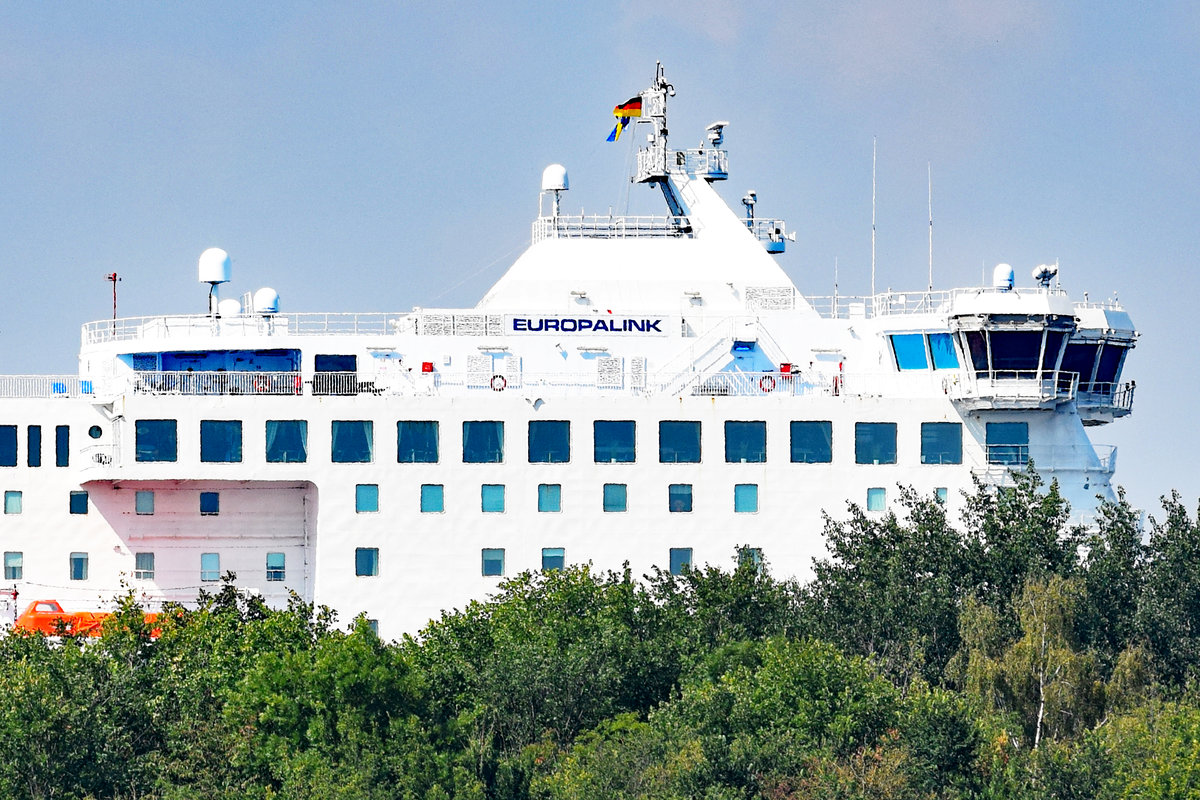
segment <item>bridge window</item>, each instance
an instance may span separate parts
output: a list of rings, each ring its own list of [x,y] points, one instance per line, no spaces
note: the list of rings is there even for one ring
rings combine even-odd
[[[397,422],[397,463],[437,463],[439,458],[439,430],[437,421],[410,421],[402,420]]]
[[[966,342],[966,349],[971,359],[973,368],[977,371],[988,372],[989,366],[987,340],[983,331],[966,331],[964,334]]]
[[[934,333],[927,336],[934,369],[959,369],[959,362],[957,353],[954,347],[953,338],[949,333]]]
[[[542,571],[557,570],[562,570],[565,566],[565,548],[542,548]]]
[[[609,483],[603,485],[603,496],[602,503],[604,512],[625,512],[627,509],[627,484],[622,484]]]
[[[440,513],[444,512],[444,486],[440,484],[422,484],[420,492],[420,509],[422,513]]]
[[[1123,346],[1106,342],[1101,351],[1094,383],[1101,384],[1100,391],[1107,391],[1112,388],[1112,384],[1116,382],[1127,348]]]
[[[897,459],[896,436],[898,426],[894,423],[860,423],[855,424],[855,451],[857,464],[895,464]]]
[[[201,420],[200,427],[201,461],[211,463],[237,463],[242,461],[242,422],[234,420]]]
[[[670,548],[669,555],[669,566],[671,575],[682,575],[684,571],[692,569],[693,559],[693,548]]]
[[[23,552],[19,551],[8,551],[4,553],[4,580],[23,580]]]
[[[73,581],[86,581],[88,578],[88,567],[89,557],[87,552],[71,552],[69,559],[69,578]]]
[[[1077,373],[1079,377],[1079,384],[1087,386],[1092,382],[1096,359],[1100,346],[1096,344],[1084,344],[1068,343],[1063,358],[1061,371],[1071,373]]]
[[[701,459],[701,423],[697,421],[660,421],[659,426],[660,463],[699,463]]]
[[[481,574],[484,576],[504,576],[504,568],[505,552],[503,548],[484,548],[481,550],[482,562]]]
[[[633,463],[635,459],[635,436],[636,426],[634,421],[610,421],[598,420],[593,422],[594,436],[594,459],[596,463]]]
[[[1046,334],[1046,340],[1042,358],[1042,369],[1045,371],[1052,371],[1057,367],[1060,352],[1066,334],[1062,331],[1052,331],[1048,330]]]
[[[266,462],[271,463],[305,463],[307,458],[307,420],[266,420]]]
[[[177,462],[177,420],[155,419],[146,419],[135,421],[135,457],[137,462]]]
[[[1001,422],[986,424],[986,447],[988,463],[1006,465],[1022,465],[1027,463],[1029,456],[1029,445],[1028,422]]]
[[[137,580],[150,580],[154,579],[155,573],[155,554],[152,552],[140,552],[135,553],[134,578]]]
[[[921,424],[921,464],[962,464],[962,423],[932,422]]]
[[[565,463],[570,461],[570,421],[540,420],[528,422],[528,463]]]
[[[828,463],[832,461],[832,421],[792,421],[790,425],[791,447],[791,463]]]
[[[503,462],[504,426],[503,421],[463,421],[463,463],[499,463]]]
[[[766,440],[765,421],[725,421],[725,461],[731,463],[762,463],[766,461]]]
[[[925,346],[925,340],[922,334],[892,334],[891,339],[897,368],[902,371],[911,370],[924,370],[928,368],[928,361]]]
[[[538,512],[561,512],[561,484],[540,484],[538,487]]]
[[[668,510],[671,512],[680,512],[684,513],[693,511],[693,488],[691,484],[672,484],[669,486],[668,499]]]
[[[1039,367],[1043,335],[1041,330],[1035,331],[991,331],[989,335],[991,346],[991,355],[992,369],[997,372],[1012,371],[1034,372]]]
[[[337,463],[369,463],[373,461],[373,422],[369,420],[333,420],[332,425],[332,462]]]
[[[277,552],[268,552],[266,555],[266,580],[269,582],[280,582],[285,580],[286,572],[286,557],[285,553]]]

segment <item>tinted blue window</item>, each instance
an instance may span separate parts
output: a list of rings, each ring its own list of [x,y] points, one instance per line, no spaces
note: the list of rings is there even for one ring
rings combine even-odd
[[[869,488],[867,491],[867,510],[874,512],[881,512],[885,510],[886,506],[886,490],[883,488]]]
[[[481,488],[481,510],[486,513],[501,513],[505,511],[505,485],[485,484]]]
[[[670,512],[691,512],[693,504],[692,501],[692,484],[670,484],[669,489],[668,504]]]
[[[986,423],[986,447],[988,464],[1021,465],[1027,463],[1029,456],[1029,444],[1028,423],[1022,422]]]
[[[660,463],[699,463],[701,459],[701,423],[697,421],[659,421]]]
[[[605,421],[599,420],[594,422],[594,460],[598,463],[633,463],[635,459],[635,421]]]
[[[936,333],[928,335],[930,352],[932,356],[934,369],[956,369],[960,366],[953,342],[953,337],[948,333]]]
[[[792,421],[790,425],[791,445],[791,463],[828,463],[832,461],[832,425],[830,421]]]
[[[504,434],[504,423],[500,421],[463,421],[463,463],[499,463],[503,461]]]
[[[758,484],[737,484],[734,488],[734,509],[735,513],[753,513],[758,511]]]
[[[273,552],[267,552],[265,565],[266,573],[266,580],[270,582],[284,581],[286,576],[286,555],[283,553]]]
[[[399,463],[437,463],[439,456],[439,430],[437,421],[402,421],[397,421],[397,459]]]
[[[144,419],[135,421],[135,442],[136,462],[175,462],[177,458],[177,424],[175,420]]]
[[[200,513],[203,515],[215,515],[219,514],[220,506],[220,497],[218,492],[200,492]]]
[[[66,425],[61,425],[56,427],[56,467],[69,467],[70,443],[70,428]]]
[[[624,484],[614,484],[610,483],[603,486],[603,511],[608,512],[622,512],[626,511],[627,505],[627,486]]]
[[[42,445],[41,426],[37,425],[30,425],[27,431],[27,464],[31,467],[40,467],[42,462]]]
[[[242,461],[242,423],[238,421],[216,420],[202,420],[200,424],[201,462],[235,463]]]
[[[942,503],[946,503],[948,499],[948,488],[944,487],[940,487],[935,489],[935,495],[938,501]]]
[[[21,514],[23,505],[23,495],[22,491],[11,490],[4,492],[4,501],[3,514]]]
[[[73,552],[70,554],[69,567],[69,576],[71,580],[80,581],[88,579],[88,562],[89,560],[87,552]]]
[[[69,513],[77,515],[88,514],[88,491],[71,491],[69,498]]]
[[[18,458],[17,451],[17,426],[13,425],[4,425],[0,427],[0,466],[16,466]]]
[[[923,334],[896,334],[891,337],[897,367],[901,370],[923,370],[929,368],[925,349],[925,339]]]
[[[670,548],[670,571],[672,575],[681,575],[687,569],[692,568],[693,558],[693,548]]]
[[[373,422],[361,420],[333,420],[332,425],[332,461],[336,463],[368,463],[373,461]]]
[[[270,463],[304,463],[307,458],[307,420],[267,420],[266,425],[266,460]]]
[[[358,484],[356,488],[355,500],[357,513],[365,513],[378,512],[379,508],[379,489],[378,485],[372,484]]]
[[[942,423],[921,423],[921,464],[962,464],[962,425],[958,423],[940,422]]]
[[[378,548],[356,548],[355,553],[355,572],[356,576],[377,576],[379,571],[379,553]]]
[[[897,427],[895,423],[856,423],[855,429],[856,435],[855,447],[856,463],[861,464],[896,464],[896,435]]]
[[[1035,371],[1039,368],[1043,336],[1042,330],[1036,331],[991,331],[989,335],[991,348],[992,370],[997,371]]]
[[[482,567],[481,572],[483,576],[502,576],[504,573],[504,562],[505,552],[503,548],[483,548],[481,552],[482,558]]]
[[[557,484],[542,484],[538,486],[538,512],[561,512],[561,485]]]
[[[570,461],[570,423],[566,421],[539,420],[529,422],[528,433],[528,459],[530,463],[564,463]]]
[[[421,486],[420,499],[420,510],[424,513],[440,513],[444,511],[444,489],[443,485],[437,484],[425,484]]]
[[[725,421],[725,460],[731,463],[761,463],[766,461],[766,440],[765,421]]]
[[[542,548],[542,570],[562,570],[565,566],[565,548]]]

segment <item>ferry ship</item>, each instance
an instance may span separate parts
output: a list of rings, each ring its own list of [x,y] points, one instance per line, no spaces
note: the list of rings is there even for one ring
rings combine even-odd
[[[216,248],[199,256],[198,277],[209,293],[206,312],[96,321],[83,325],[78,375],[0,377],[0,463],[5,596],[15,609],[36,598],[53,598],[69,611],[98,611],[130,588],[154,611],[165,601],[188,603],[232,573],[238,587],[283,605],[291,593],[351,617],[364,612],[385,638],[416,631],[439,612],[491,594],[507,576],[587,562],[599,569],[680,570],[742,558],[767,559],[775,575],[804,577],[823,551],[822,511],[840,515],[850,500],[872,514],[886,514],[904,484],[958,509],[976,481],[999,486],[1028,463],[1060,489],[1082,521],[1112,492],[1116,449],[1092,443],[1089,433],[1131,412],[1134,384],[1121,381],[1125,358],[1138,337],[1129,316],[1116,302],[1078,303],[1061,290],[1054,266],[1041,266],[1019,287],[1010,266],[998,265],[991,286],[822,298],[802,296],[774,258],[793,240],[782,221],[758,216],[753,192],[732,207],[713,186],[729,176],[723,121],[708,126],[700,148],[669,147],[666,102],[675,94],[660,66],[650,87],[616,109],[615,139],[629,125],[646,134],[632,180],[662,190],[663,216],[568,215],[560,210],[568,173],[558,164],[545,169],[530,246],[473,308],[377,313],[292,313],[272,289],[221,299],[232,276],[230,256]]]

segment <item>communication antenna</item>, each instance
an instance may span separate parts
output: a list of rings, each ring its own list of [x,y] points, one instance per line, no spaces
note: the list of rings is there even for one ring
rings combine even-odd
[[[106,279],[112,283],[113,311],[112,331],[115,336],[116,331],[117,309],[117,284],[121,279],[116,272],[106,275]]]
[[[877,137],[873,137],[872,160],[872,208],[871,231],[871,285],[872,309],[874,307],[876,263],[876,169]]]
[[[928,286],[927,291],[932,294],[933,272],[933,228],[932,205],[932,189],[931,162],[927,162],[928,180],[928,203],[929,225],[929,269]]]
[[[838,257],[835,256],[834,292],[833,295],[833,317],[837,318],[838,301],[839,293],[839,272]]]

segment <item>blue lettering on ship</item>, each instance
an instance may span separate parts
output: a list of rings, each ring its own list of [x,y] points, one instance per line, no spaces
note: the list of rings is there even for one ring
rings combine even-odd
[[[586,332],[627,333],[635,332],[646,333],[662,333],[661,325],[663,321],[661,318],[653,319],[646,318],[636,319],[625,318],[619,319],[595,318],[546,318],[512,318],[512,332],[573,332],[582,333]]]

